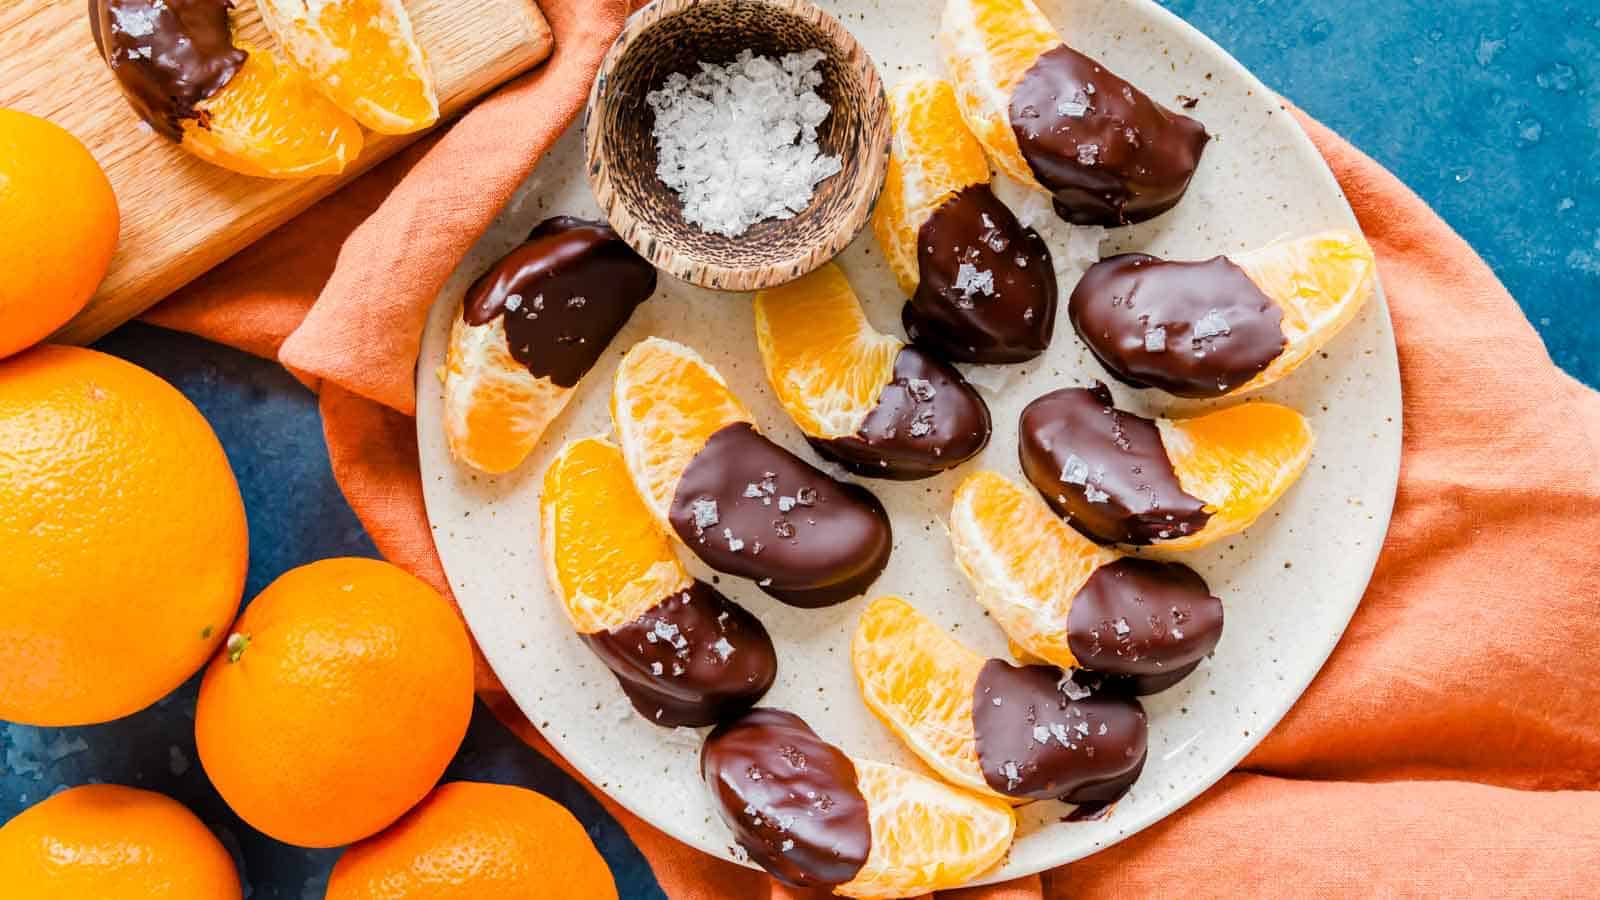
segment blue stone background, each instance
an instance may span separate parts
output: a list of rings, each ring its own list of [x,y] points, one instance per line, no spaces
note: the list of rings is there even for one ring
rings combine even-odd
[[[1205,31],[1273,86],[1400,175],[1484,256],[1524,307],[1561,367],[1594,387],[1600,380],[1600,161],[1600,3],[1489,0],[1166,0],[1164,4]],[[215,426],[238,476],[250,518],[251,558],[247,598],[289,568],[332,555],[377,555],[331,478],[314,398],[276,365],[192,338],[134,323],[101,341],[100,348],[152,369],[187,394]],[[240,862],[252,899],[319,900],[336,851],[304,851],[279,845],[234,818],[206,781],[196,759],[192,731],[194,681],[152,708],[123,720],[94,727],[47,730],[0,723],[0,822],[66,786],[98,781],[132,784],[167,792],[190,806],[219,833]],[[641,856],[603,808],[549,763],[522,745],[480,707],[450,777],[530,785],[565,803],[584,823],[614,870],[623,898],[663,897]]]

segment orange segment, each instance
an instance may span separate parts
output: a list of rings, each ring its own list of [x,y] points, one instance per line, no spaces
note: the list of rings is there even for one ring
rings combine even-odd
[[[203,117],[184,121],[182,146],[209,162],[246,175],[275,178],[295,178],[338,173],[359,155],[364,141],[357,123],[314,90],[310,82],[297,71],[278,62],[272,54],[238,41],[237,46],[249,54],[244,66],[218,93],[196,105]]]
[[[884,388],[893,381],[895,359],[904,345],[898,338],[874,331],[842,271],[831,262],[816,271],[786,285],[758,292],[754,301],[757,340],[768,377],[783,407],[808,436],[827,439],[856,435]]]
[[[541,502],[541,535],[549,580],[578,633],[589,634],[609,630],[634,620],[667,596],[690,587],[693,581],[673,553],[667,535],[648,513],[633,485],[619,448],[602,438],[588,438],[567,444],[545,472]]]
[[[1188,420],[1157,420],[1165,448],[1184,491],[1206,503],[1213,516],[1202,529],[1186,537],[1159,543],[1162,548],[1181,550],[1203,546],[1247,528],[1288,490],[1309,462],[1315,439],[1308,421],[1295,410],[1271,403],[1249,403]]]
[[[507,472],[522,464],[550,423],[563,411],[574,391],[557,385],[548,378],[534,376],[511,356],[502,316],[483,326],[469,326],[458,312],[454,322],[441,375],[444,386],[444,421],[447,443],[455,459],[491,475]]]
[[[972,715],[975,686],[985,660],[956,641],[900,597],[886,596],[874,600],[862,614],[851,643],[851,662],[865,705],[902,741],[935,772],[955,785],[986,795],[997,796],[987,784],[980,767]]]
[[[1014,88],[1042,54],[1064,43],[1060,36],[1032,0],[948,0],[936,37],[968,127],[985,149],[993,165],[1023,185],[1039,187],[1019,147],[1010,123],[1009,104]]]
[[[933,211],[950,197],[970,185],[989,182],[990,172],[982,148],[963,122],[954,87],[946,80],[929,77],[913,77],[898,84],[888,95],[893,144],[884,188],[873,218],[873,228],[886,259],[904,294],[913,295],[920,280],[917,247],[918,232]]]
[[[653,336],[633,346],[621,361],[615,379],[610,410],[627,467],[638,490],[658,520],[665,522],[676,486],[686,466],[715,432],[730,424],[754,421],[750,413],[732,392],[719,373],[690,347]]]
[[[1011,845],[1016,829],[1015,814],[1004,800],[981,797],[951,788],[935,780],[892,765],[853,758],[858,785],[868,805],[871,840],[868,859],[854,879],[834,889],[840,895],[859,898],[892,898],[911,897],[956,888],[973,880],[999,862]]]
[[[978,599],[1016,646],[1035,658],[1066,668],[1078,666],[1069,645],[1066,624],[1071,601],[1096,569],[1119,558],[1120,553],[1094,544],[1057,516],[1036,492],[989,470],[970,474],[957,490],[951,515],[950,532],[957,562],[978,591]]]
[[[440,115],[433,75],[414,36],[409,16],[400,0],[261,0],[258,4],[263,20],[293,63],[310,77],[322,94],[369,129],[386,134],[411,133],[434,124]]]
[[[1282,328],[1288,343],[1283,352],[1267,368],[1235,393],[1262,388],[1283,378],[1337,335],[1355,316],[1376,289],[1376,260],[1370,247],[1360,234],[1345,230],[1330,230],[1294,240],[1282,241],[1232,259],[1262,291],[1279,303],[1283,313]]]

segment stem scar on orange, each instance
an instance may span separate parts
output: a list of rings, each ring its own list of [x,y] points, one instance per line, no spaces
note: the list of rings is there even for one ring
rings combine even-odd
[[[224,451],[199,411],[164,380],[132,364],[93,350],[44,345],[0,363],[0,719],[49,727],[99,723],[137,712],[178,687],[208,661],[237,612],[246,577],[248,542],[244,507]]]
[[[465,735],[473,704],[473,656],[466,630],[448,602],[423,581],[384,561],[347,558],[319,561],[285,573],[257,596],[234,626],[202,681],[195,721],[198,752],[205,771],[231,808],[252,826],[278,840],[306,847],[333,847],[366,838],[394,822],[433,789]]]
[[[521,787],[463,781],[443,784],[391,828],[348,849],[333,868],[325,900],[520,900],[537,897],[612,900],[619,896],[612,874],[582,825],[565,807],[538,793]]]

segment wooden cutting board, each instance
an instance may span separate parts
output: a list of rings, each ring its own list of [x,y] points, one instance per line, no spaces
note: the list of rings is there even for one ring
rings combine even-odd
[[[89,342],[136,315],[420,136],[383,136],[368,132],[362,156],[342,175],[290,181],[250,178],[207,164],[153,133],[129,107],[95,49],[84,0],[0,0],[0,106],[30,112],[59,124],[83,141],[111,178],[122,214],[120,241],[105,281],[86,309],[53,339],[74,342]],[[416,35],[434,70],[444,119],[495,86],[543,61],[552,50],[552,34],[534,0],[405,0]],[[253,0],[236,0],[235,35],[260,47],[276,46],[259,20]]]

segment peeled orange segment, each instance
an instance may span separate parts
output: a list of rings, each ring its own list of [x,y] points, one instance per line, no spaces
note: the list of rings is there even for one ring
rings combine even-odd
[[[873,218],[873,227],[882,251],[904,294],[913,296],[920,280],[917,244],[919,231],[933,211],[965,187],[990,181],[989,167],[982,147],[963,122],[954,87],[946,80],[929,77],[913,77],[898,84],[889,94],[889,110],[892,132],[892,148],[884,188]]]
[[[401,0],[259,0],[258,5],[264,22],[294,65],[308,75],[322,94],[369,129],[384,134],[410,133],[433,125],[439,118],[439,107],[433,75],[413,33],[409,17]]]
[[[357,123],[314,89],[308,78],[292,68],[281,64],[269,53],[239,41],[238,48],[249,54],[244,64],[229,82],[213,96],[196,104],[200,119],[184,121],[182,146],[207,161],[242,174],[270,178],[297,178],[340,173],[360,154],[364,139]]]
[[[896,766],[853,758],[859,789],[867,801],[872,842],[866,863],[852,880],[834,889],[835,894],[858,898],[894,898],[911,897],[961,887],[993,867],[1003,858],[1014,838],[1016,823],[1013,809],[1002,799],[976,796]]]
[[[750,412],[732,392],[720,374],[695,351],[679,343],[653,337],[641,341],[626,353],[616,373],[610,409],[628,468],[641,495],[658,518],[665,522],[678,481],[689,463],[714,433],[733,423],[754,423]]]
[[[458,460],[488,474],[500,474],[516,468],[529,454],[550,423],[565,409],[573,390],[556,385],[550,378],[534,376],[510,355],[503,316],[481,326],[468,325],[459,313],[453,323],[443,370],[445,435],[450,452]]]
[[[1013,643],[1036,658],[1068,669],[1080,665],[1069,645],[1068,614],[1072,601],[1097,569],[1118,559],[1122,554],[1091,542],[1055,514],[1035,492],[990,470],[970,474],[957,489],[950,519],[950,532],[957,563],[978,590],[978,599]]]
[[[851,646],[852,665],[865,705],[926,764],[947,781],[980,794],[998,796],[986,783],[980,767],[973,724],[974,687],[985,660],[962,645],[899,597],[885,596],[874,600],[861,615]]]
[[[1271,403],[1249,403],[1187,420],[1156,420],[1168,455],[1184,492],[1204,501],[1212,516],[1202,529],[1188,536],[1160,542],[1159,546],[1173,550],[1193,550],[1242,531],[1282,497],[1303,472],[1310,459],[1316,438],[1307,420],[1295,410]]]
[[[668,536],[648,513],[634,487],[618,447],[602,438],[586,438],[567,444],[545,472],[541,500],[541,527],[547,574],[577,632],[590,635],[629,623],[669,596],[689,588],[693,581],[673,552]]]
[[[1261,249],[1231,258],[1267,296],[1278,302],[1282,310],[1282,328],[1286,342],[1283,352],[1263,371],[1234,393],[1261,388],[1280,380],[1333,339],[1351,321],[1376,290],[1376,261],[1372,250],[1360,234],[1346,230],[1331,230],[1304,237],[1275,243]]]
[[[1011,124],[1009,106],[1014,89],[1041,55],[1063,44],[1062,38],[1032,0],[948,0],[936,37],[968,128],[981,144],[996,167],[1021,184],[1043,191],[1021,151]]]
[[[831,262],[812,273],[780,287],[760,291],[754,300],[757,340],[767,374],[784,409],[808,436],[824,440],[855,435],[887,385],[893,380],[895,359],[905,344],[898,338],[874,331],[842,271]]]

